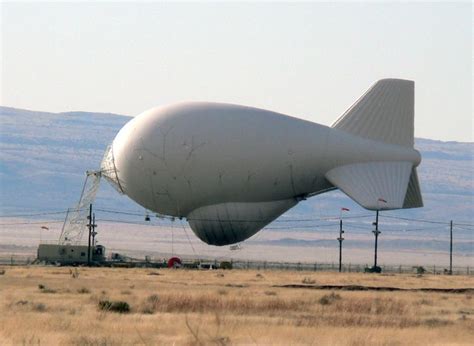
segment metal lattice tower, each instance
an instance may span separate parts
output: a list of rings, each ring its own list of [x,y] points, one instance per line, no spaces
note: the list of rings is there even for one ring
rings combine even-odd
[[[79,202],[78,203],[75,208],[68,209],[59,240],[59,244],[80,244],[84,233],[86,230],[89,222],[88,217],[89,209],[89,205],[93,203],[100,183],[101,175],[101,171],[88,171]]]
[[[117,169],[115,165],[115,161],[113,152],[113,148],[112,144],[107,147],[103,159],[101,163],[101,174],[120,194],[124,194],[122,184],[124,183],[119,180]]]
[[[89,207],[94,202],[100,183],[102,177],[106,178],[117,191],[122,194],[123,192],[121,182],[119,181],[116,168],[111,144],[106,149],[101,165],[101,169],[98,171],[86,171],[86,178],[79,201],[75,208],[69,209],[67,213],[59,240],[59,244],[80,244],[82,240],[84,232],[86,231],[89,223],[88,217]]]

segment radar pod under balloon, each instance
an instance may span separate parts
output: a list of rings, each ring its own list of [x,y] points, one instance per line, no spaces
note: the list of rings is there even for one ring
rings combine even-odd
[[[216,103],[180,103],[151,109],[134,118],[122,128],[107,151],[102,164],[103,174],[117,189],[144,207],[157,213],[186,218],[196,235],[206,243],[216,245],[233,244],[247,239],[303,199],[338,188],[362,206],[371,210],[383,210],[419,207],[423,206],[416,170],[421,160],[419,152],[414,149],[414,82],[400,79],[384,79],[376,83],[330,127],[265,110],[237,105]]]

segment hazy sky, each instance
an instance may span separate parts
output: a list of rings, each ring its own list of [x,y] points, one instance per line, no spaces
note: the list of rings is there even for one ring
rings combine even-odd
[[[77,110],[107,112],[134,115],[154,106],[185,100],[219,101],[260,107],[329,125],[375,81],[382,78],[395,77],[416,80],[416,136],[444,140],[473,141],[472,86],[472,10],[470,2],[454,4],[450,3],[334,4],[317,3],[297,4],[246,3],[231,4],[111,3],[2,3],[1,105],[54,112]]]

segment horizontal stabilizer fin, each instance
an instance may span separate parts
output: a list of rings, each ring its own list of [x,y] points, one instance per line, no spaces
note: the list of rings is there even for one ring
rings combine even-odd
[[[399,209],[404,208],[407,190],[412,172],[413,163],[405,161],[398,161],[396,162],[373,162],[350,164],[337,167],[326,173],[326,177],[331,183],[337,187],[363,207],[372,210],[382,210]],[[415,186],[412,191],[416,191]]]
[[[403,208],[414,208],[423,207],[423,201],[422,197],[418,178],[416,168],[413,167],[412,170],[409,182],[408,187],[403,206]]]
[[[364,138],[375,140],[386,143],[400,145],[412,148],[414,144],[414,81],[398,79],[384,79],[377,82],[359,99],[332,125],[332,127]]]

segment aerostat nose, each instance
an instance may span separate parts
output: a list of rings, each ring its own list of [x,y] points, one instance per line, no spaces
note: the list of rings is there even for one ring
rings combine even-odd
[[[118,133],[112,142],[107,148],[104,154],[101,164],[101,174],[119,193],[128,195],[130,189],[133,189],[133,182],[141,180],[134,175],[135,170],[134,165],[138,159],[140,161],[140,156],[136,150],[137,146],[137,141],[140,141],[141,137],[140,129],[137,129],[137,122],[139,123],[139,117],[135,117],[126,124]]]

